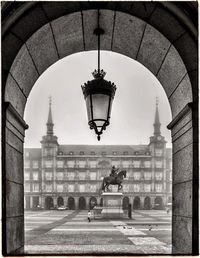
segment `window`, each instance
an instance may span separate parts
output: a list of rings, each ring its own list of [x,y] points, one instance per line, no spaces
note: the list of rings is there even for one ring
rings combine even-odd
[[[68,176],[69,180],[74,180],[75,173],[73,172],[68,172]]]
[[[56,176],[57,180],[63,180],[63,173],[61,172],[57,172]]]
[[[52,180],[52,172],[46,172],[45,175],[45,179],[48,180]]]
[[[151,190],[151,184],[144,184],[144,192],[150,192]]]
[[[145,180],[151,180],[151,172],[144,172],[144,176]]]
[[[24,164],[24,168],[30,168],[30,160],[26,160]]]
[[[44,150],[44,154],[45,156],[52,155],[53,155],[53,149],[51,148],[45,148]]]
[[[139,168],[140,166],[140,161],[134,161],[134,166],[135,168]]]
[[[86,175],[86,173],[84,172],[80,172],[79,174],[79,178],[80,180],[84,180]]]
[[[90,166],[91,168],[95,168],[96,166],[96,161],[90,161]]]
[[[45,187],[45,191],[48,192],[52,192],[53,186],[52,188],[52,184],[46,184]]]
[[[57,191],[59,192],[63,192],[64,188],[63,184],[57,184]]]
[[[53,166],[53,161],[51,160],[45,160],[45,164],[44,162],[46,168],[52,168]]]
[[[35,170],[36,169],[40,166],[39,165],[37,160],[33,161],[32,162],[32,166]]]
[[[139,192],[140,190],[140,185],[138,184],[134,184],[133,187],[133,191],[135,192]]]
[[[25,193],[26,192],[30,192],[30,183],[25,183],[24,188]]]
[[[162,168],[162,163],[163,165],[162,161],[156,161],[155,165],[157,169],[158,168]]]
[[[90,172],[90,179],[92,180],[96,180],[96,172]]]
[[[74,192],[74,185],[68,185],[68,192]]]
[[[155,186],[156,192],[162,192],[162,184],[156,184]]]
[[[144,164],[145,168],[151,168],[151,161],[144,161]]]
[[[122,161],[122,164],[123,168],[128,168],[130,166],[130,162],[128,161]]]
[[[96,185],[90,185],[90,191],[92,192],[96,192]]]
[[[163,152],[163,150],[161,149],[155,149],[155,155],[158,156],[162,156]]]
[[[30,173],[29,172],[25,172],[24,175],[24,180],[29,180],[30,178]]]
[[[162,172],[156,172],[155,175],[156,180],[162,180],[163,174],[162,176]]]
[[[62,160],[57,160],[57,168],[63,168],[64,165],[64,161]]]
[[[139,172],[134,172],[134,179],[136,180],[140,180],[141,176],[141,173]]]
[[[39,184],[32,184],[32,191],[34,192],[38,192],[39,190]]]
[[[33,172],[33,180],[38,180],[39,178],[38,172]]]
[[[68,160],[67,162],[67,166],[70,167],[74,167],[75,165],[75,161],[73,160]]]
[[[79,185],[79,191],[81,192],[85,192],[85,185],[81,184],[83,185]]]
[[[129,185],[128,184],[124,184],[123,187],[123,191],[125,192],[129,192]]]
[[[86,165],[86,161],[84,160],[80,160],[79,162],[79,166],[80,168],[84,168]]]

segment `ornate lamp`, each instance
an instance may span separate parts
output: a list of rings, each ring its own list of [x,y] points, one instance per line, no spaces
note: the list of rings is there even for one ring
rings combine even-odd
[[[103,79],[106,73],[102,68],[100,71],[100,35],[104,33],[104,30],[99,27],[99,9],[98,12],[98,28],[94,30],[94,34],[98,36],[98,70],[95,70],[92,74],[94,78],[93,80],[89,81],[82,86],[81,86],[86,103],[88,119],[88,123],[90,127],[90,129],[94,129],[97,135],[97,139],[100,140],[100,136],[106,128],[110,123],[110,117],[112,104],[114,97],[116,89],[115,84]]]

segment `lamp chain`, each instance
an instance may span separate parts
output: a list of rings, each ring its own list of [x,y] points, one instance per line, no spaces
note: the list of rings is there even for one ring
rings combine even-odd
[[[98,37],[98,73],[100,73],[100,28],[99,23],[100,13],[98,8],[98,32],[99,30]]]

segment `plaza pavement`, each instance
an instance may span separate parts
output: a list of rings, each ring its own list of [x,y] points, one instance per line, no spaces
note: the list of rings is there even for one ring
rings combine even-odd
[[[143,211],[139,210],[132,213],[132,219],[109,220],[104,220],[97,218],[92,220],[90,224],[87,220],[87,211],[69,211],[71,210],[61,211],[52,210],[50,211],[39,211],[35,212],[31,211],[25,212],[25,253],[28,254],[98,254],[115,254],[119,255],[138,254],[171,254],[171,214],[167,214],[166,211],[155,211],[157,210]]]

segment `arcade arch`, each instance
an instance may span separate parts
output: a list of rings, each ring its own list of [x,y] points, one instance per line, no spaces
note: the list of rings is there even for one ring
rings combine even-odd
[[[53,200],[53,198],[49,196],[48,195],[45,199],[45,209],[49,210],[54,207]]]
[[[89,209],[93,209],[97,204],[97,200],[96,197],[92,196],[89,201]]]
[[[149,196],[146,196],[144,200],[144,209],[149,210],[151,209],[151,200]]]
[[[102,39],[102,49],[115,51],[128,56],[140,62],[150,70],[158,79],[165,90],[171,106],[173,119],[168,127],[172,130],[173,156],[174,165],[173,188],[173,227],[172,231],[173,253],[198,254],[198,135],[198,84],[197,23],[195,23],[195,15],[198,16],[194,3],[186,3],[183,8],[173,3],[117,3],[113,5],[109,3],[81,3],[74,3],[69,8],[68,3],[61,3],[65,8],[56,9],[53,3],[36,2],[28,3],[22,2],[17,7],[15,3],[3,3],[2,50],[2,87],[3,91],[2,98],[2,152],[3,176],[2,181],[10,191],[2,193],[6,196],[3,207],[7,207],[3,212],[3,231],[6,235],[4,249],[4,254],[9,254],[19,252],[23,253],[23,210],[22,194],[16,195],[12,192],[23,193],[23,145],[24,131],[27,127],[23,115],[26,100],[36,80],[48,67],[59,59],[70,54],[86,50],[96,49],[96,42],[91,28],[96,26],[96,9],[101,8],[101,23],[106,32]],[[15,235],[19,228],[21,237],[16,242]],[[30,15],[22,15],[27,11]],[[9,207],[13,207],[13,211],[9,211]],[[10,226],[15,223],[15,228]]]
[[[127,211],[129,204],[129,199],[126,195],[123,199],[123,205],[122,203],[123,209],[126,209]]]
[[[140,209],[140,204],[141,206],[140,201],[140,197],[138,196],[136,196],[133,201],[133,209],[138,210],[136,209]]]
[[[65,205],[64,204],[64,200],[62,196],[59,196],[57,199],[57,203],[58,207]]]
[[[82,210],[86,209],[86,201],[84,197],[80,197],[79,200],[79,209]]]
[[[70,210],[75,210],[75,202],[74,198],[70,196],[68,199],[68,206]]]

